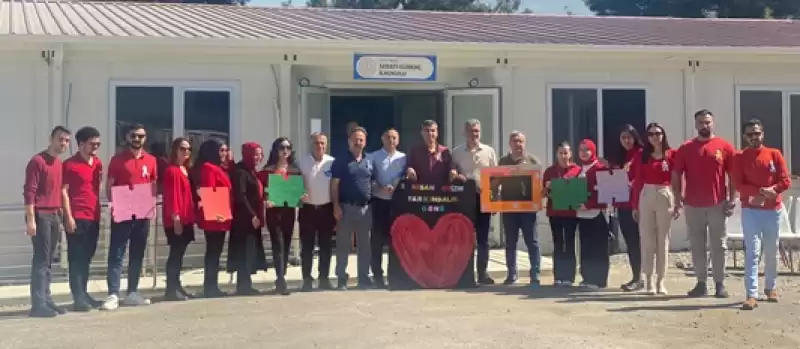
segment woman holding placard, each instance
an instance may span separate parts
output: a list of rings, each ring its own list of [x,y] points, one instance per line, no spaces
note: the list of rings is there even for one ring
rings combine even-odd
[[[646,293],[666,295],[667,291],[663,282],[667,269],[667,260],[671,227],[672,221],[678,218],[679,212],[674,210],[674,197],[671,187],[671,173],[674,166],[674,151],[670,148],[666,133],[662,126],[657,123],[651,123],[646,127],[648,140],[642,152],[634,160],[632,170],[636,174],[632,193],[634,212],[634,218],[638,221],[641,233],[642,265],[642,271],[645,277]],[[655,291],[653,287],[653,263],[654,257],[656,278]]]
[[[200,200],[198,206],[198,227],[204,230],[206,245],[204,261],[204,272],[203,295],[207,298],[224,297],[226,294],[220,290],[218,283],[219,264],[225,241],[226,233],[231,230],[232,213],[231,208],[231,194],[232,184],[227,170],[223,168],[229,160],[229,148],[224,142],[214,139],[209,139],[200,146],[195,167],[195,182],[198,188],[197,192]]]
[[[626,250],[631,268],[632,273],[632,277],[631,281],[620,286],[622,290],[628,292],[638,291],[644,288],[644,284],[641,280],[641,263],[640,235],[638,223],[633,218],[633,210],[630,201],[615,204],[616,215],[619,222],[619,227],[626,244]],[[616,168],[623,169],[628,172],[628,176],[629,182],[633,182],[635,173],[631,170],[632,162],[637,155],[640,156],[642,147],[642,142],[638,132],[631,124],[625,124],[620,131],[620,145],[615,155],[610,159],[611,167]]]
[[[164,227],[169,248],[169,254],[166,265],[166,272],[167,284],[165,296],[166,301],[178,301],[187,300],[190,296],[181,285],[180,276],[184,254],[189,244],[194,240],[195,208],[195,200],[189,175],[189,169],[191,157],[191,144],[187,138],[179,137],[173,141],[169,157],[169,165],[164,171],[164,178],[162,184],[162,204]]]
[[[556,163],[545,170],[543,174],[543,182],[545,186],[545,194],[548,198],[547,203],[547,214],[550,223],[554,247],[553,265],[555,283],[555,287],[571,287],[574,283],[576,267],[575,236],[578,223],[575,210],[558,210],[553,208],[553,200],[549,199],[550,191],[550,184],[553,179],[568,179],[576,177],[580,173],[581,167],[573,163],[571,147],[566,141],[557,146]]]
[[[285,279],[286,269],[288,265],[289,253],[296,217],[296,207],[299,202],[292,205],[286,202],[278,202],[273,198],[277,196],[268,194],[266,198],[266,224],[269,231],[276,276],[276,291],[282,295],[290,295]],[[262,171],[259,172],[259,178],[269,193],[270,179],[271,175],[279,175],[288,181],[290,176],[301,176],[301,171],[295,162],[292,144],[288,138],[280,137],[273,142],[267,162]]]
[[[596,144],[591,140],[586,138],[579,145],[579,162],[581,166],[579,177],[586,177],[588,199],[576,212],[580,241],[580,271],[582,278],[581,286],[592,289],[606,288],[609,271],[609,257],[608,244],[610,232],[605,212],[607,205],[598,203],[597,178],[597,172],[608,168],[598,161]]]

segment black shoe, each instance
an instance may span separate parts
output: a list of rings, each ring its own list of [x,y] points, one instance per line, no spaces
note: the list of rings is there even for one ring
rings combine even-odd
[[[299,290],[301,292],[311,292],[313,289],[313,280],[309,279],[305,279],[303,282],[303,283]]]
[[[192,299],[197,297],[192,293],[191,293],[184,289],[182,285],[178,287],[178,292],[188,299]]]
[[[252,288],[247,288],[237,289],[236,291],[236,295],[241,296],[254,296],[263,294],[263,292],[262,291],[251,287]]]
[[[717,298],[729,298],[730,296],[723,283],[719,282],[715,284],[715,295],[713,295]]]
[[[700,297],[704,297],[708,295],[708,292],[705,283],[698,282],[694,288],[687,293],[687,296],[695,298]]]
[[[164,299],[166,301],[184,301],[188,300],[188,297],[187,297],[182,293],[177,290],[168,290],[165,292]]]
[[[286,296],[291,294],[291,293],[288,289],[287,283],[286,283],[285,279],[279,279],[277,280],[276,281],[276,292],[277,294]]]
[[[377,289],[385,289],[388,287],[387,286],[383,277],[382,276],[380,277],[375,277],[373,278],[374,286]]]
[[[491,285],[495,284],[495,282],[492,278],[487,275],[483,275],[483,276],[478,278],[478,284],[485,285]]]
[[[208,288],[203,291],[203,297],[206,298],[219,298],[226,297],[227,295],[228,294],[222,291],[218,288],[216,287],[212,287],[214,288]]]
[[[621,285],[621,289],[626,292],[633,292],[638,291],[644,289],[644,283],[641,281],[637,280],[633,280],[625,284]]]
[[[339,278],[337,284],[337,289],[340,290],[347,290],[347,283],[348,279],[346,278]]]
[[[63,315],[67,313],[67,311],[65,308],[58,306],[53,300],[47,302],[47,307],[53,310],[59,315]]]
[[[518,280],[518,276],[519,275],[511,273],[513,274],[509,274],[502,284],[506,285],[513,285]]]
[[[55,317],[59,315],[59,313],[53,309],[48,308],[50,307],[45,307],[43,308],[32,308],[29,313],[28,315],[29,317],[42,318],[50,318]]]
[[[100,308],[104,303],[104,301],[99,300],[95,299],[89,295],[87,293],[84,298],[87,303],[93,308]]]
[[[358,288],[364,290],[373,288],[373,285],[372,280],[367,277],[365,278],[359,278],[358,283]]]
[[[91,311],[94,307],[86,301],[82,300],[81,300],[74,302],[72,306],[72,311],[79,312],[87,312]]]
[[[328,278],[320,278],[318,282],[318,289],[325,290],[332,290],[333,288],[333,286]]]

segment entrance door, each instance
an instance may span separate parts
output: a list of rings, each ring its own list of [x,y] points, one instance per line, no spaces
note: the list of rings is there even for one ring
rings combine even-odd
[[[445,139],[450,147],[454,147],[464,143],[463,129],[465,122],[471,119],[476,119],[480,121],[482,133],[482,142],[491,145],[499,155],[503,152],[499,145],[501,140],[500,131],[501,127],[500,122],[500,87],[494,88],[481,88],[449,89],[445,91]]]
[[[310,87],[301,87],[300,110],[300,115],[297,127],[298,133],[297,137],[294,143],[298,144],[298,154],[306,154],[309,150],[309,138],[311,133],[318,132],[323,132],[329,136],[331,132],[330,109],[330,92],[327,88],[321,87]]]

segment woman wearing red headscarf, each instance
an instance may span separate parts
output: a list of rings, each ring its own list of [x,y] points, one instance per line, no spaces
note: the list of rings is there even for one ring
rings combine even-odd
[[[597,182],[597,171],[608,168],[597,160],[597,149],[595,143],[589,139],[585,139],[580,143],[578,156],[581,169],[579,177],[585,177],[589,194],[588,201],[576,211],[580,241],[580,273],[582,277],[581,286],[591,289],[606,288],[609,270],[609,263],[608,244],[610,232],[605,213],[606,205],[598,203]]]
[[[184,255],[188,246],[194,239],[195,210],[196,210],[192,187],[189,176],[189,167],[191,155],[191,146],[188,139],[179,136],[172,144],[169,159],[169,164],[164,171],[164,175],[162,191],[163,199],[162,211],[165,232],[169,248],[169,254],[166,265],[167,283],[165,301],[180,301],[188,299],[190,295],[181,285],[180,275]]]
[[[229,273],[237,272],[237,295],[251,295],[258,294],[261,292],[253,288],[251,274],[255,274],[259,270],[267,270],[267,263],[261,230],[264,225],[264,187],[257,177],[256,167],[263,161],[263,149],[259,144],[250,142],[242,145],[242,160],[233,167],[231,175],[233,194],[233,215],[227,260],[227,269]]]

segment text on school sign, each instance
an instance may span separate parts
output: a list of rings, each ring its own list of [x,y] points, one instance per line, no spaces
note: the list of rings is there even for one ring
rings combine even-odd
[[[369,54],[354,54],[354,80],[361,80],[409,81],[436,81],[437,69],[437,57],[432,55],[400,55],[396,56]]]

